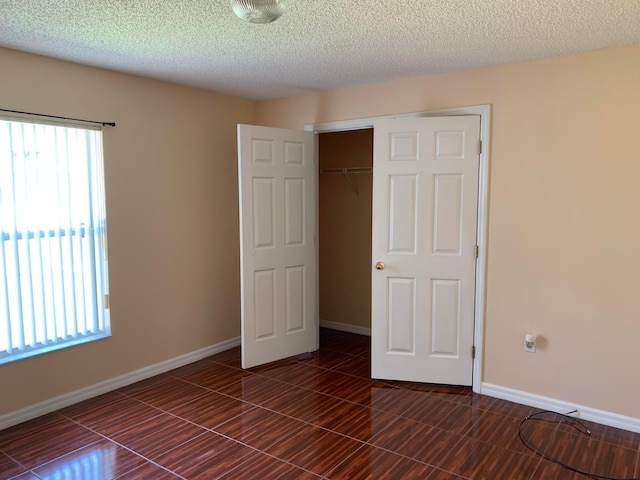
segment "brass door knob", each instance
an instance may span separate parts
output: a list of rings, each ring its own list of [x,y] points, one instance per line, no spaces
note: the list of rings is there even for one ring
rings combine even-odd
[[[380,262],[376,262],[375,267],[378,270],[382,270],[386,267],[385,266],[384,262],[378,261]]]

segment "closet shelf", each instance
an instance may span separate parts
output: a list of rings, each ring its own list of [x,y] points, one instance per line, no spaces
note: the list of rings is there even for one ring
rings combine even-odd
[[[348,167],[344,168],[330,168],[320,169],[320,174],[349,174],[368,173],[372,173],[372,167]]]
[[[344,177],[349,184],[359,200],[359,190],[357,186],[350,177],[351,174],[361,174],[372,173],[372,167],[347,167],[345,168],[332,168],[320,169],[320,174],[339,174],[344,175]]]

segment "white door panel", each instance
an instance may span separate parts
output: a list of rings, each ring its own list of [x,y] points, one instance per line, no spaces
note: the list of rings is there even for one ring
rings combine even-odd
[[[316,300],[316,249],[314,242],[316,223],[316,202],[315,140],[314,133],[245,125],[238,125],[241,258],[242,364],[246,368],[314,350],[317,346]]]
[[[384,270],[374,269],[372,275],[372,377],[378,378],[464,385],[472,385],[475,269],[480,120],[477,116],[446,117],[382,120],[375,123],[374,136],[374,175],[372,263],[384,262]]]

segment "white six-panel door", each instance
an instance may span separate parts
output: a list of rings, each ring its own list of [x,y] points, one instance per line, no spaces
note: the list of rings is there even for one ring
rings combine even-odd
[[[314,133],[238,124],[241,261],[242,367],[247,368],[317,349],[318,326],[315,318],[317,309],[315,232],[316,226],[316,199],[315,142]]]
[[[374,140],[372,275],[372,378],[464,385],[472,385],[472,351],[474,327],[475,251],[476,239],[480,116],[458,116],[381,120],[375,123]]]

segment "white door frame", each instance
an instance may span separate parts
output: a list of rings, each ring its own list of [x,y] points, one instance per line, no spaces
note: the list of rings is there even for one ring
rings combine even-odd
[[[375,121],[379,119],[443,116],[470,115],[477,115],[481,117],[480,138],[482,145],[479,162],[478,209],[477,232],[477,244],[479,248],[479,254],[476,267],[475,282],[474,342],[475,348],[475,358],[473,364],[473,383],[472,388],[475,393],[481,393],[482,381],[483,353],[483,342],[485,299],[486,241],[487,236],[488,194],[488,163],[490,147],[490,125],[491,105],[480,105],[478,106],[460,107],[456,108],[372,117],[357,119],[305,125],[305,130],[317,133],[325,133],[373,128]],[[316,242],[316,256],[318,256],[318,246]],[[316,208],[318,208],[318,197],[316,197]]]

